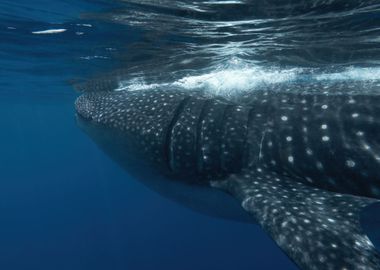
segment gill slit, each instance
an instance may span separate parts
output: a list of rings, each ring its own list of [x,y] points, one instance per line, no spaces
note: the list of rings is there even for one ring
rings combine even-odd
[[[167,165],[168,163],[168,168],[171,172],[175,170],[174,166],[173,145],[172,147],[173,142],[172,140],[173,130],[180,116],[181,115],[190,99],[190,97],[185,97],[180,103],[175,110],[173,114],[173,116],[168,126],[165,138],[164,149]]]

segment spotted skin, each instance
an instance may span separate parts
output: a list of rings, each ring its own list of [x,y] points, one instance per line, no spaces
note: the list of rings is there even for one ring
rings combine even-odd
[[[87,93],[79,97],[76,102],[76,109],[80,116],[90,121],[107,127],[125,132],[126,138],[140,150],[141,154],[160,167],[167,167],[172,168],[170,164],[176,162],[169,159],[174,158],[172,154],[175,150],[173,144],[176,139],[176,134],[173,135],[173,129],[184,109],[189,97],[181,93],[173,92],[169,94],[156,92],[148,93],[135,92],[126,94],[126,92],[96,92],[92,93]],[[190,124],[189,120],[186,124]]]
[[[87,93],[78,98],[76,102],[76,109],[80,116],[95,123],[125,132],[126,138],[134,143],[138,150],[155,165],[166,168],[169,174],[191,178],[195,177],[197,182],[214,177],[221,177],[230,172],[231,165],[236,163],[238,167],[242,167],[242,158],[243,154],[240,150],[244,147],[241,140],[245,141],[246,133],[241,137],[240,131],[247,129],[247,121],[240,128],[240,118],[236,116],[242,108],[224,100],[216,99],[174,91],[163,92],[154,90],[142,92],[99,92]],[[223,121],[226,117],[228,125]]]
[[[203,108],[203,114],[200,119],[203,119],[198,123],[200,123],[198,144],[197,146],[200,152],[198,154],[198,165],[199,163],[198,171],[210,171],[217,172],[221,170],[221,166],[219,157],[222,155],[221,150],[222,135],[222,131],[225,114],[229,106],[229,105],[221,102],[215,101],[209,101],[207,105]]]
[[[256,111],[265,111],[265,113],[253,115],[250,125],[251,136],[249,136],[250,144],[257,150],[250,151],[252,156],[250,160],[254,161],[254,166],[261,166],[269,170],[293,176],[303,183],[334,191],[380,198],[380,137],[380,123],[377,118],[380,114],[380,96],[357,95],[353,96],[308,95],[302,94],[294,95],[269,92],[256,97],[256,101],[252,104]]]
[[[380,269],[379,254],[361,228],[358,215],[366,207],[378,201],[380,197],[380,138],[380,122],[377,117],[380,113],[380,95],[331,95],[327,93],[306,93],[266,91],[259,91],[239,102],[234,102],[197,93],[157,89],[142,91],[99,92],[85,93],[76,100],[76,109],[79,115],[89,123],[122,133],[140,156],[177,181],[189,179],[195,184],[208,184],[234,195],[242,205],[301,269],[309,270],[320,269],[360,269],[373,270]]]
[[[192,169],[196,167],[197,151],[196,147],[197,145],[197,132],[198,120],[202,112],[202,109],[205,105],[206,100],[198,100],[192,97],[188,99],[179,113],[178,118],[174,120],[175,122],[169,132],[170,141],[168,146],[169,150],[169,159],[170,169],[175,172],[180,172]]]
[[[241,170],[245,161],[242,153],[246,153],[247,142],[248,126],[248,121],[251,109],[245,106],[229,106],[226,111],[224,117],[224,121],[222,138],[221,151],[222,152],[221,159],[221,166],[223,171],[230,172],[237,172]]]
[[[376,200],[363,197],[357,197],[350,195],[334,193],[316,188],[309,187],[288,177],[279,174],[275,172],[268,172],[260,168],[254,171],[244,171],[238,175],[231,175],[227,180],[219,182],[213,182],[213,186],[227,190],[242,201],[243,208],[254,216],[259,224],[268,232],[275,241],[301,269],[316,270],[324,269],[329,270],[348,270],[352,269],[363,270],[371,270],[380,269],[380,256],[371,242],[361,228],[359,222],[360,212],[367,206],[377,201]]]

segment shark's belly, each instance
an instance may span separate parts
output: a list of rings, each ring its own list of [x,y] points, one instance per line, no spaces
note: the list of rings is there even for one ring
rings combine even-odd
[[[345,192],[353,194],[380,197],[380,97],[360,95],[354,96],[305,95],[301,94],[277,94],[259,97],[255,102],[255,115],[251,118],[250,125],[251,163],[293,176],[306,183],[336,191]]]

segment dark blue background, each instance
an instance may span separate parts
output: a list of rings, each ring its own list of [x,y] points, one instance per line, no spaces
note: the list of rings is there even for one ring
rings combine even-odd
[[[139,39],[140,35],[136,30],[109,25],[104,22],[87,21],[94,26],[88,29],[77,25],[80,13],[112,8],[100,2],[46,0],[30,1],[16,1],[0,0],[0,201],[0,268],[5,270],[22,269],[50,270],[67,269],[73,270],[86,269],[178,270],[229,269],[297,269],[258,226],[212,218],[191,211],[154,193],[131,178],[96,147],[94,143],[76,126],[73,105],[76,94],[68,82],[74,78],[82,78],[110,67],[116,62],[106,59],[87,60],[80,58],[90,55],[107,55],[106,47],[121,45]],[[34,35],[30,32],[50,28],[68,28],[67,32],[54,35]],[[84,31],[85,35],[77,36],[75,31]]]

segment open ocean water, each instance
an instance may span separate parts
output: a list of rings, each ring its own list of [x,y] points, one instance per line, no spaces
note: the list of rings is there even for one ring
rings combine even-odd
[[[0,0],[0,268],[7,270],[69,270],[99,269],[164,270],[298,269],[257,225],[216,218],[194,211],[156,193],[131,177],[106,156],[77,126],[73,104],[80,91],[94,91],[116,89],[140,90],[158,87],[196,89],[205,89],[211,93],[233,98],[235,93],[271,88],[319,91],[380,91],[380,1],[321,0],[313,1],[279,0],[243,1],[163,1],[17,0]]]

